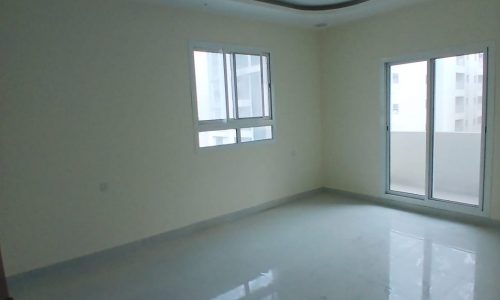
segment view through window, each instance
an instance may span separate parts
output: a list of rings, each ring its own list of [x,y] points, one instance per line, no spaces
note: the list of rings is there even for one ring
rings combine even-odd
[[[389,109],[388,113],[389,123],[389,190],[433,199],[450,201],[475,206],[480,204],[481,189],[483,126],[484,119],[483,112],[483,93],[485,84],[483,52],[464,55],[447,57],[407,63],[390,65],[388,69],[389,87]]]
[[[200,48],[193,51],[193,60],[194,64],[198,138],[199,147],[207,147],[250,142],[273,139],[273,129],[274,125],[272,116],[269,65],[269,53],[250,51],[242,53],[225,48],[217,50]]]

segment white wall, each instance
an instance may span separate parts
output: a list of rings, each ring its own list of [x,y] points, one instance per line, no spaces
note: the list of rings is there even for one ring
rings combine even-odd
[[[383,59],[450,48],[463,47],[486,42],[496,44],[495,61],[495,69],[500,71],[500,0],[439,0],[380,15],[358,22],[326,30],[320,38],[322,42],[322,88],[324,140],[324,155],[326,182],[328,187],[376,196],[380,196],[383,185],[383,147],[384,139],[381,134],[384,118],[381,97],[381,68]],[[500,220],[500,152],[496,150],[494,156],[494,167],[491,217]],[[495,149],[500,149],[500,103],[496,100],[495,127]],[[500,95],[500,75],[495,78],[496,95]]]
[[[4,0],[0,5],[1,100],[0,107],[0,238],[8,276],[119,245],[282,197],[321,187],[321,135],[319,81],[319,45],[317,32],[212,15],[126,1]],[[230,43],[270,49],[272,57],[274,87],[277,109],[276,142],[268,144],[250,144],[237,148],[195,152],[191,103],[188,52],[188,40]],[[101,192],[99,186],[102,182],[108,185],[107,191]]]

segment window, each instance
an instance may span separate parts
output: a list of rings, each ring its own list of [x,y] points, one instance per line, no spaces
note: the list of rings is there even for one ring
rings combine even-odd
[[[195,45],[191,51],[194,79],[193,98],[196,120],[195,119],[198,137],[198,144],[200,148],[243,143],[273,139],[274,125],[272,106],[270,68],[270,54],[267,52],[216,45]]]
[[[459,120],[455,120],[455,123],[454,132],[463,132],[464,130],[464,120],[462,119],[457,119]]]
[[[199,132],[199,147],[206,147],[222,145],[234,144],[236,141],[236,132],[233,128],[229,130],[223,130],[209,131]]]
[[[392,83],[394,84],[398,84],[399,82],[399,74],[397,73],[393,73],[392,76]]]
[[[395,103],[391,106],[394,108],[392,108],[394,113],[397,114],[399,113],[399,104],[397,103]]]
[[[477,75],[476,79],[476,83],[482,84],[483,80],[483,75],[479,74],[481,75]]]
[[[455,97],[455,112],[458,113],[464,113],[465,111],[465,98],[462,96],[459,96]]]
[[[427,63],[425,62],[414,62],[405,64],[391,65],[388,71],[392,74],[397,73],[401,74],[401,78],[400,85],[406,88],[401,89],[390,86],[390,102],[392,106],[392,111],[388,112],[390,120],[389,144],[390,152],[390,178],[389,189],[395,191],[409,193],[416,195],[425,195],[425,169],[421,166],[425,165],[425,144],[422,142],[425,140],[427,115],[426,111],[427,89]],[[405,109],[399,110],[399,103],[404,104]],[[408,162],[414,165],[410,173],[407,169],[411,167]]]
[[[483,110],[487,101],[485,93],[487,78],[485,63],[488,59],[475,59],[487,54],[486,50],[458,56],[431,56],[426,59],[401,61],[386,64],[387,98],[387,118],[386,135],[387,139],[386,194],[418,199],[435,206],[454,205],[454,209],[475,211],[483,209],[484,174],[486,169],[485,158],[487,113],[491,118],[491,112]],[[396,72],[402,76],[396,88],[393,82],[393,76]],[[457,72],[457,62],[463,63],[463,72]],[[467,76],[477,84],[465,84]],[[397,105],[402,105],[403,109],[396,109]]]
[[[456,73],[456,88],[459,89],[464,89],[465,87],[465,74],[463,73]]]
[[[242,128],[241,131],[241,142],[248,142],[262,140],[272,139],[272,127],[270,126],[261,126],[263,127]]]

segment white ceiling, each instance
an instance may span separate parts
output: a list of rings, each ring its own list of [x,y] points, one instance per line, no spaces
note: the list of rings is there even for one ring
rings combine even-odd
[[[148,2],[175,6],[225,14],[239,16],[245,18],[280,23],[305,27],[329,27],[371,16],[380,13],[406,6],[412,5],[431,0],[372,0],[353,6],[330,11],[314,12],[300,11],[288,8],[281,7],[252,0],[136,0]],[[342,0],[288,0],[290,2],[309,5],[328,4],[342,2]]]

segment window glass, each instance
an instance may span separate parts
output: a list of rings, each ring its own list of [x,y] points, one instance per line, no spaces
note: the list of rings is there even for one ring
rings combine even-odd
[[[199,147],[207,147],[232,144],[236,143],[236,131],[234,128],[229,130],[207,131],[199,133]]]
[[[390,103],[391,107],[390,116],[390,190],[407,193],[421,195],[425,195],[425,165],[426,151],[427,87],[427,61],[422,61],[413,63],[394,65],[390,67],[391,84],[390,89]]]
[[[195,81],[196,79],[196,92],[198,115],[198,120],[201,121],[222,119],[226,119],[226,109],[224,69],[223,56],[221,53],[215,53],[198,51],[194,51]]]
[[[233,56],[230,54],[225,54],[226,60],[226,65],[227,87],[227,93],[228,99],[227,97],[229,112],[229,118],[232,119],[235,117],[234,112],[234,87],[233,89],[234,84],[232,67],[233,65]]]
[[[261,127],[242,128],[241,131],[241,140],[242,142],[246,142],[262,140],[267,140],[272,139],[272,127],[270,126],[263,126]]]
[[[221,45],[219,49],[217,45],[204,52],[203,46],[193,51],[194,81],[193,102],[196,101],[193,107],[197,110],[195,114],[197,118],[196,125],[199,143],[199,147],[207,147],[272,139],[274,122],[272,118],[271,95],[271,80],[269,72],[269,54],[260,52],[253,53],[253,50],[241,50],[244,54],[231,51],[229,47]]]
[[[435,63],[436,67],[435,94],[434,98],[435,102],[433,144],[433,182],[432,197],[472,205],[479,205],[480,183],[480,178],[482,111],[482,101],[483,85],[483,62],[478,53],[462,56],[464,60],[463,66],[457,65],[457,57],[448,57],[436,59]],[[464,74],[471,78],[470,82],[461,83],[456,85],[450,84],[450,80],[455,74],[463,77]],[[457,69],[463,69],[463,73],[457,73]]]
[[[260,56],[250,55],[236,54],[236,76],[237,78],[238,118],[246,118],[263,117],[263,106],[262,73]]]
[[[484,93],[487,77],[485,66],[486,61],[485,52],[443,57],[428,57],[428,59],[414,62],[387,64],[386,80],[388,84],[387,123],[388,152],[387,187],[388,192],[412,194],[407,196],[430,202],[436,201],[460,204],[482,209],[485,170],[486,120],[486,97]]]
[[[269,73],[268,75],[269,67],[268,59],[266,56],[262,56],[262,62],[263,66],[262,68],[263,76],[263,80],[264,88],[263,86],[264,106],[264,116],[269,117],[271,113],[269,91],[270,93],[269,78]]]
[[[456,96],[455,101],[455,112],[458,113],[464,113],[465,111],[465,98],[462,96]]]
[[[464,89],[465,85],[465,74],[463,73],[456,73],[456,88],[459,89]]]

